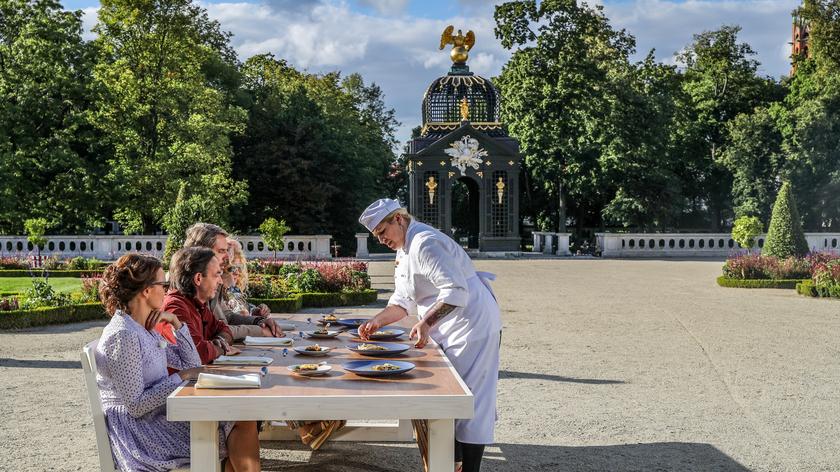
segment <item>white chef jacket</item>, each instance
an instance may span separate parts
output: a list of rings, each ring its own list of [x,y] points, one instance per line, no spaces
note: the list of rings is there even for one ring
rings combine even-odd
[[[458,308],[430,329],[430,337],[439,345],[474,395],[474,418],[467,420],[455,420],[455,436],[458,441],[473,444],[493,444],[496,415],[496,393],[499,365],[499,350],[501,323],[500,310],[487,281],[495,278],[492,274],[476,272],[471,260],[463,249],[449,237],[430,226],[412,220],[408,227],[404,248],[397,251],[395,275],[395,291],[389,301],[389,305],[398,305],[421,319],[438,300]]]

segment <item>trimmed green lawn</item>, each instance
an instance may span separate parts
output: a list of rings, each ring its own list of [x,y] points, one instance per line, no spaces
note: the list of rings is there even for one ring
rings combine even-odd
[[[28,277],[0,277],[0,292],[22,292],[32,286],[32,279]],[[63,292],[81,291],[81,279],[70,277],[56,277],[48,279],[50,283],[56,291]]]

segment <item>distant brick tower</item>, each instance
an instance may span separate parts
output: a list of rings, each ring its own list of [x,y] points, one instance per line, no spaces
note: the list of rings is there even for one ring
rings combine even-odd
[[[794,58],[802,56],[810,58],[811,54],[809,48],[809,39],[810,27],[808,21],[797,15],[793,17],[792,34],[792,53],[791,58],[792,62],[791,75],[795,74],[796,68]]]

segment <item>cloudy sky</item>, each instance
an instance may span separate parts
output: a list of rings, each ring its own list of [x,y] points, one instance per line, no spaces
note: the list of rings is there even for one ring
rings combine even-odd
[[[497,76],[510,53],[499,45],[493,34],[493,5],[500,2],[480,0],[233,0],[225,2],[202,0],[210,16],[219,21],[224,29],[233,33],[232,43],[243,60],[255,54],[270,52],[299,68],[314,72],[340,71],[345,74],[359,71],[367,82],[375,82],[383,88],[389,106],[395,109],[402,126],[397,137],[403,142],[420,120],[420,102],[426,87],[434,78],[447,72],[450,64],[447,51],[438,51],[440,33],[449,23],[460,29],[476,31],[477,43],[470,55],[469,64],[473,72],[488,77]],[[672,63],[674,53],[690,42],[693,34],[728,24],[736,24],[742,27],[741,40],[749,43],[757,53],[761,74],[778,78],[787,73],[791,24],[790,11],[799,4],[799,0],[596,0],[602,4],[614,27],[627,29],[637,40],[637,59],[641,59],[653,47],[659,60]],[[66,9],[84,9],[87,30],[95,23],[98,0],[62,0]]]

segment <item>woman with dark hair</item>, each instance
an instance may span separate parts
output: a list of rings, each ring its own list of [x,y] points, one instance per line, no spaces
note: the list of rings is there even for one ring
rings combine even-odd
[[[168,286],[160,260],[148,255],[126,254],[106,269],[100,287],[100,297],[111,319],[103,332],[96,349],[97,381],[109,432],[109,438],[116,463],[122,471],[164,471],[188,465],[190,460],[190,427],[188,422],[171,422],[166,419],[166,399],[183,381],[196,379],[201,369],[201,361],[187,326],[172,314],[160,310]],[[255,422],[220,424],[220,457],[230,452],[224,471],[259,471],[259,447]],[[158,323],[166,323],[175,331],[176,343],[172,345],[151,329]],[[169,376],[166,367],[180,370]]]

